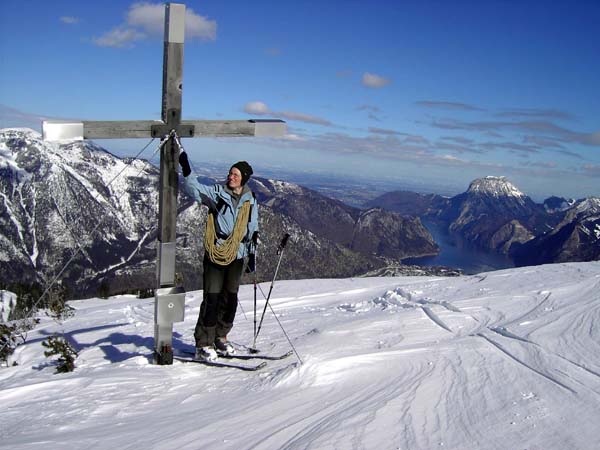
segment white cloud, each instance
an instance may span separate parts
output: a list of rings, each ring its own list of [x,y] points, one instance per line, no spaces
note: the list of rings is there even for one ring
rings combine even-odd
[[[369,133],[379,134],[384,135],[407,135],[404,133],[402,133],[395,130],[386,129],[375,127],[369,127],[368,129]]]
[[[291,120],[299,121],[307,123],[317,124],[327,126],[332,126],[331,122],[325,119],[310,115],[302,113],[295,112],[291,112],[281,112],[277,113],[277,115],[286,119]]]
[[[266,104],[260,101],[248,102],[244,107],[244,112],[254,115],[270,115],[284,119],[327,126],[332,126],[331,122],[325,119],[304,113],[289,111],[276,112],[271,110]]]
[[[356,110],[361,111],[369,111],[374,112],[376,113],[381,111],[379,107],[372,105],[367,104],[363,104],[355,108]]]
[[[191,8],[186,8],[186,35],[188,38],[192,38],[196,37],[203,40],[216,40],[217,28],[217,22],[195,13]]]
[[[372,120],[379,122],[382,122],[382,117],[375,113],[377,113],[381,112],[380,108],[376,106],[372,105],[364,104],[355,108],[356,110],[361,111],[366,111],[368,112],[367,117]]]
[[[547,121],[485,121],[469,122],[456,119],[444,119],[440,120],[434,120],[431,124],[433,127],[452,130],[461,130],[481,132],[512,131],[530,133],[537,133],[546,139],[551,138],[557,139],[562,142],[571,143],[576,143],[591,146],[600,146],[600,132],[596,132],[590,133],[573,131]],[[494,137],[501,137],[499,134]]]
[[[164,32],[164,4],[156,4],[144,2],[140,2],[132,5],[127,15],[127,22],[130,26],[142,28],[147,33],[153,35],[162,35]],[[205,40],[215,40],[216,36],[217,26],[216,22],[197,14],[190,8],[186,8],[185,23],[185,30],[186,38],[199,38]]]
[[[475,106],[462,103],[458,102],[438,101],[430,101],[426,100],[424,101],[419,101],[415,102],[416,105],[429,108],[438,108],[451,110],[474,111],[484,111],[484,109]]]
[[[25,127],[33,129],[41,132],[41,122],[45,120],[62,121],[76,121],[77,119],[66,117],[49,116],[33,113],[26,112],[0,103],[0,128],[12,128],[16,127],[20,128]]]
[[[258,101],[254,101],[256,102],[250,102],[246,104],[243,111],[249,114],[261,115],[265,115],[270,113],[270,111],[268,107],[265,103]]]
[[[126,16],[126,25],[121,25],[99,37],[92,40],[97,46],[122,48],[125,47],[132,47],[134,42],[145,39],[149,36],[164,36],[164,19],[165,5],[158,3],[139,2],[132,4]],[[198,38],[204,40],[216,40],[217,23],[195,13],[191,8],[186,8],[185,23],[185,33],[186,39]]]
[[[378,75],[366,72],[368,73],[363,74],[362,81],[362,85],[372,88],[381,88],[391,83],[391,80]]]
[[[132,26],[144,28],[142,29],[151,34],[159,34],[164,32],[164,5],[158,4],[152,4],[143,2],[133,4],[127,14],[127,23]]]
[[[287,141],[291,141],[298,142],[305,141],[306,139],[296,134],[287,134],[280,139],[282,139]]]
[[[465,161],[455,156],[446,154],[447,155],[441,155],[440,158],[441,160],[445,160],[451,162],[458,162],[465,163]]]
[[[97,46],[106,47],[114,47],[118,48],[131,47],[133,42],[145,39],[146,35],[134,29],[117,27],[98,38],[93,38],[92,40]]]
[[[61,18],[60,16],[60,21],[66,24],[78,24],[80,21],[80,19],[76,17],[70,16],[62,16]]]

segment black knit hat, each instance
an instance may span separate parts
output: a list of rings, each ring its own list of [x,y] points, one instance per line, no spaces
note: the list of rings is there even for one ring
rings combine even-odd
[[[231,166],[230,171],[232,167],[233,168],[237,168],[240,172],[242,176],[242,179],[241,184],[244,185],[246,184],[250,177],[253,173],[252,167],[245,161],[239,161],[237,162]]]

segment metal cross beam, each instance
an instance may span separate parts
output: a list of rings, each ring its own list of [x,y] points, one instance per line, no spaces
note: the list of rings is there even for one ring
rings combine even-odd
[[[186,121],[181,119],[184,33],[185,27],[185,4],[167,3],[165,7],[165,25],[161,121],[144,120],[134,121],[103,121],[57,122],[44,121],[42,127],[44,140],[77,139],[144,138],[169,136],[173,131],[180,137],[226,137],[259,136],[282,137],[286,131],[286,123],[280,120],[236,120]],[[171,364],[173,359],[172,348],[173,323],[183,319],[185,293],[182,288],[176,286],[175,277],[176,218],[177,212],[178,177],[177,164],[180,150],[172,136],[161,148],[160,167],[158,250],[157,259],[157,279],[155,299],[155,362],[159,364]]]

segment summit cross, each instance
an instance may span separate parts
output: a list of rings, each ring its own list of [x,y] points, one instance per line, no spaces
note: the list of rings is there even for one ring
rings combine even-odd
[[[185,305],[185,292],[181,286],[176,286],[175,258],[178,181],[177,165],[179,154],[177,138],[198,137],[240,137],[245,136],[282,137],[286,132],[285,121],[274,119],[234,120],[204,120],[192,121],[182,120],[181,111],[182,101],[183,57],[185,26],[185,4],[165,3],[165,22],[161,121],[146,120],[132,121],[98,121],[64,122],[44,121],[42,127],[44,140],[79,139],[143,138],[155,138],[170,137],[161,148],[160,159],[159,215],[157,255],[157,275],[155,295],[154,334],[154,359],[157,364],[172,364],[173,358],[172,345],[173,323],[183,320]]]

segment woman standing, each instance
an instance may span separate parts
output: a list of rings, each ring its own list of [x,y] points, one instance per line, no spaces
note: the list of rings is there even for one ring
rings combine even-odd
[[[251,166],[243,160],[231,165],[225,185],[216,184],[211,186],[200,184],[195,177],[189,177],[191,170],[185,152],[179,157],[184,177],[184,189],[192,197],[209,208],[204,244],[205,249],[203,278],[204,294],[199,316],[195,330],[196,350],[196,358],[211,361],[217,359],[218,354],[224,355],[234,353],[233,347],[227,340],[227,335],[232,329],[238,302],[238,292],[244,265],[244,258],[254,252],[253,236],[258,230],[258,207],[254,194],[246,184],[253,173]]]

